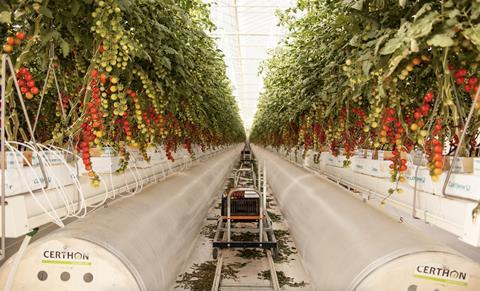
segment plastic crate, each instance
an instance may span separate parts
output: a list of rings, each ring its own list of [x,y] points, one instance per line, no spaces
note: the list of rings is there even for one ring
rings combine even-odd
[[[258,216],[260,213],[260,203],[259,198],[231,198],[231,209],[230,216]],[[227,198],[223,196],[222,201],[221,216],[227,216]]]

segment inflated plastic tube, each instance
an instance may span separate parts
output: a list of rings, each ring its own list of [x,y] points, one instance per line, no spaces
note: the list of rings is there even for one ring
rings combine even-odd
[[[230,172],[241,147],[234,148],[205,161],[182,173],[177,174],[157,184],[145,189],[134,197],[122,199],[82,219],[78,220],[34,243],[27,249],[18,267],[12,290],[123,290],[127,291],[140,290],[170,290],[180,269],[191,251],[214,194],[217,193],[225,178]],[[6,280],[13,262],[13,257],[0,268],[0,286]]]
[[[342,291],[347,290],[383,291],[388,290],[417,291],[424,290],[480,290],[480,266],[474,262],[453,250],[436,243],[418,231],[389,217],[378,210],[353,197],[349,191],[327,180],[317,176],[291,163],[272,153],[255,146],[253,151],[260,160],[266,160],[269,183],[287,219],[298,249],[311,276],[316,290]]]

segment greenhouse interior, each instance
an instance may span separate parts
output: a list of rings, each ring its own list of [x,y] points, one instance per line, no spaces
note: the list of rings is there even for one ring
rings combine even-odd
[[[0,73],[0,291],[216,291],[220,290],[419,291],[480,291],[480,0],[1,0],[0,9],[1,68]]]

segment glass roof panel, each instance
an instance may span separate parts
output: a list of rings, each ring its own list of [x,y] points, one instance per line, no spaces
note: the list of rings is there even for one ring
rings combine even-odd
[[[263,87],[262,80],[258,73],[261,62],[266,59],[268,49],[275,47],[283,36],[285,32],[281,27],[277,26],[278,20],[275,14],[277,9],[284,10],[294,5],[293,0],[204,0],[212,5],[211,12],[213,21],[218,28],[212,35],[218,39],[219,48],[224,52],[228,69],[228,74],[234,88],[234,92],[240,107],[240,112],[247,129],[251,126],[256,109],[259,94]]]

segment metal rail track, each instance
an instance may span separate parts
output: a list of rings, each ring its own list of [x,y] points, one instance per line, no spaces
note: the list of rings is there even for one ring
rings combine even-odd
[[[280,287],[273,259],[271,250],[267,249],[266,253],[271,276],[270,277],[270,284],[242,284],[240,283],[236,284],[228,283],[230,284],[224,283],[222,285],[222,278],[223,256],[223,250],[219,250],[217,261],[216,269],[213,283],[211,291],[226,290],[248,290],[252,291],[259,290],[270,290],[279,291]]]

